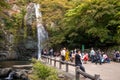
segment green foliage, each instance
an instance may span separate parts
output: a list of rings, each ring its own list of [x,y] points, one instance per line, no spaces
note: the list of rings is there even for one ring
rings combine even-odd
[[[38,79],[40,80],[59,80],[57,76],[57,74],[56,70],[52,68],[45,65],[38,61],[36,61],[36,64],[35,62],[33,69],[34,67],[34,75],[36,75],[36,78],[40,78]],[[39,77],[37,77],[37,76],[38,76]]]
[[[10,7],[8,3],[4,0],[2,1],[0,1],[0,44],[2,44],[0,47],[0,48],[4,46],[2,45],[6,43],[5,40],[5,38],[6,28],[4,24],[4,20],[9,20],[9,18],[7,14],[5,14],[8,9],[9,11],[9,7]]]
[[[68,4],[70,3],[66,0],[41,0],[40,2],[41,6],[41,10],[43,15],[43,21],[45,24],[50,26],[52,21],[53,22],[53,24],[54,22],[57,27],[59,25],[61,20],[62,20],[63,16],[65,13],[67,9],[71,8],[71,4]]]
[[[3,27],[3,26],[1,26],[1,24],[4,24],[4,21],[2,19],[9,19],[8,16],[5,14],[6,11],[9,10],[9,8],[10,7],[9,4],[5,0],[2,1],[0,1],[0,27]],[[5,26],[4,26],[5,27]]]
[[[21,8],[20,13],[17,13],[17,12],[10,16],[7,16],[7,19],[6,17],[2,19],[4,26],[4,30],[8,31],[9,34],[9,32],[12,33],[15,37],[14,36],[16,42],[17,39],[18,40],[20,40],[20,37],[17,36],[22,35],[21,32],[23,29],[21,28],[24,28],[24,17],[26,13],[25,8],[26,7],[21,7],[20,10]],[[7,9],[5,9],[5,12],[7,12]],[[12,10],[9,11],[12,13]],[[7,2],[6,5],[8,5]],[[10,5],[11,7],[13,6],[11,5]],[[2,9],[4,9],[3,7]],[[3,0],[3,2],[4,2],[4,1]],[[3,11],[4,13],[4,10]],[[22,29],[22,30],[21,31],[21,29]],[[7,35],[6,34],[6,36],[7,36]],[[22,36],[22,38],[23,38],[23,37]]]
[[[4,14],[5,10],[8,10],[10,6],[9,5],[5,0],[1,1],[0,2],[0,18],[6,17],[6,18],[8,17]]]
[[[23,41],[24,35],[25,31],[24,33],[25,24],[24,26],[24,20],[25,12],[23,11],[20,12],[22,13],[18,13],[14,15],[13,15],[11,19],[13,19],[8,23],[6,23],[6,27],[10,28],[9,29],[9,31],[10,31],[14,34],[15,38],[14,36],[15,40],[15,43],[17,43],[21,41],[22,39]]]
[[[22,6],[20,5],[27,6],[25,5],[29,3],[30,1],[31,3],[31,0],[17,0],[16,4],[17,2],[17,5],[19,5]]]
[[[45,79],[47,80],[59,80],[57,76],[55,75],[50,75],[50,76]]]
[[[109,0],[111,1],[105,0],[87,0],[83,1],[79,2],[81,3],[74,4],[76,5],[73,9],[69,9],[67,13],[66,12],[64,20],[63,22],[65,23],[62,28],[63,31],[61,32],[59,36],[64,34],[65,38],[63,42],[61,42],[62,44],[65,43],[69,46],[75,46],[69,44],[77,44],[76,47],[79,43],[79,45],[84,44],[89,47],[94,46],[99,47],[106,46],[112,44],[112,45],[116,45],[120,44],[120,37],[119,33],[120,19],[119,15],[120,9],[120,4],[119,0]],[[88,43],[90,44],[92,45],[88,45]]]

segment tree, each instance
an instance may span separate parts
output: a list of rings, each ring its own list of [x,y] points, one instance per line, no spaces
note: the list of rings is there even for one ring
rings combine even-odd
[[[1,23],[0,27],[3,28],[1,27],[5,24],[2,24],[5,22],[1,19],[7,18],[7,15],[5,14],[5,10],[8,10],[9,8],[9,6],[7,2],[4,1],[6,0],[4,0],[0,2],[0,25]]]
[[[69,2],[68,0],[41,0],[40,3],[41,7],[41,11],[43,15],[43,21],[44,25],[48,27],[48,26],[51,27],[51,26],[54,27],[59,27],[61,24],[60,23],[63,18],[66,11],[67,10],[71,8],[72,6]]]
[[[69,10],[66,14],[64,19],[64,23],[66,23],[63,28],[63,29],[65,33],[64,33],[65,38],[63,42],[60,43],[66,43],[66,45],[73,46],[81,47],[79,46],[83,44],[84,44],[89,47],[93,46],[100,47],[107,46],[111,46],[120,44],[120,37],[119,33],[120,29],[120,16],[119,18],[120,12],[120,4],[119,0],[109,0],[111,1],[105,0],[84,0],[86,1],[81,1],[81,3],[77,4],[74,8]],[[64,34],[62,32],[59,36]]]

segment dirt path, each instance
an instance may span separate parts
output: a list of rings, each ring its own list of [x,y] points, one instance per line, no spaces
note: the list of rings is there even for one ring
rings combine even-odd
[[[93,75],[96,74],[100,74],[100,77],[104,80],[120,80],[120,63],[114,62],[106,63],[101,65],[97,64],[97,65],[89,62],[88,64],[84,64],[85,68],[86,68],[86,72]]]

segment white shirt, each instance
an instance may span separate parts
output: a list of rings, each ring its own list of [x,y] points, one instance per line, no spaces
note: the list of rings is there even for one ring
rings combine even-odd
[[[90,55],[95,55],[95,51],[93,50],[91,50],[90,53]]]
[[[67,51],[63,50],[61,52],[62,57],[63,56],[65,56],[65,52]]]

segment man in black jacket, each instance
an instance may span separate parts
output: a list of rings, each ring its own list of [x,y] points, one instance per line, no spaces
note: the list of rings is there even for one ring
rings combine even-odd
[[[80,68],[84,73],[85,71],[85,69],[83,65],[82,67],[82,62],[81,57],[82,59],[81,51],[79,50],[76,51],[75,60],[75,65],[80,67]]]

